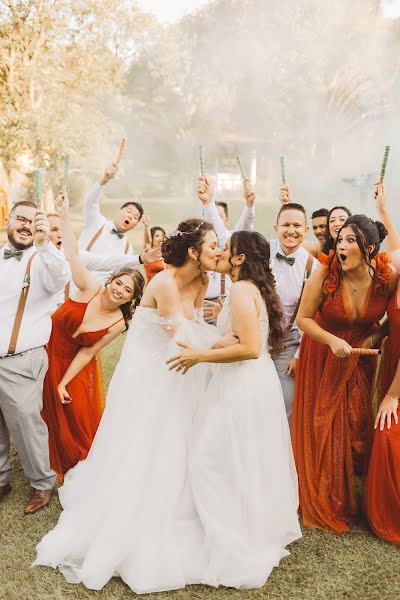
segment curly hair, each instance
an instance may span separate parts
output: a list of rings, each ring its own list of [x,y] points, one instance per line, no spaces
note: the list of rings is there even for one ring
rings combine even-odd
[[[264,236],[257,232],[239,231],[233,233],[231,237],[231,256],[235,254],[244,254],[246,258],[239,271],[238,280],[245,280],[253,282],[259,290],[266,305],[269,321],[269,339],[268,337],[269,348],[272,356],[278,355],[283,349],[285,333],[285,328],[283,320],[283,313],[280,299],[276,287],[276,282],[270,266],[270,247],[268,242]]]
[[[125,322],[126,330],[129,328],[129,322],[132,318],[135,309],[139,306],[143,293],[145,285],[145,280],[142,274],[138,270],[126,268],[117,271],[112,274],[106,283],[106,287],[116,279],[126,275],[132,278],[134,286],[133,295],[129,301],[120,306]]]
[[[330,258],[328,265],[328,270],[324,282],[332,275],[332,266],[336,256],[338,240],[342,229],[349,227],[353,230],[357,243],[359,247],[365,263],[368,267],[371,278],[375,278],[375,269],[371,261],[379,251],[381,242],[386,238],[387,231],[384,225],[378,221],[374,221],[365,215],[351,215],[345,222],[339,231]],[[369,253],[368,246],[375,245],[373,250]],[[339,267],[341,271],[340,262]]]
[[[165,262],[171,266],[180,267],[184,265],[188,257],[188,248],[194,248],[198,253],[198,269],[202,275],[201,263],[200,259],[202,246],[205,236],[208,231],[213,231],[213,226],[208,222],[194,218],[185,220],[179,224],[177,230],[172,234],[162,243],[161,250]]]

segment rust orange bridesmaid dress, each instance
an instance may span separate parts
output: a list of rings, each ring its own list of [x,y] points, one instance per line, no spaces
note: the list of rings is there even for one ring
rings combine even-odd
[[[50,458],[51,467],[58,474],[58,480],[62,481],[65,473],[80,461],[86,458],[97,430],[104,407],[104,391],[99,371],[98,357],[96,355],[66,387],[73,401],[69,404],[62,404],[58,394],[57,387],[75,356],[81,348],[92,346],[108,332],[110,327],[91,332],[84,332],[74,337],[83,321],[88,303],[77,302],[69,298],[52,316],[52,333],[47,347],[49,366],[44,383],[43,406],[42,416],[48,426]]]
[[[386,428],[382,431],[378,428],[375,432],[368,473],[364,485],[364,506],[367,518],[373,531],[380,537],[389,542],[400,544],[400,423],[396,425],[393,421],[390,430]],[[400,307],[397,291],[390,298],[388,309],[390,332],[385,345],[382,363],[380,397],[381,401],[388,391],[395,375],[400,358]]]
[[[149,264],[145,264],[144,267],[147,279],[147,283],[149,283],[154,276],[167,268],[167,266],[163,259]]]
[[[347,358],[337,358],[327,345],[321,344],[304,334],[296,374],[294,407],[291,423],[292,440],[299,480],[300,509],[304,524],[309,527],[337,533],[348,531],[351,518],[358,510],[354,480],[354,476],[365,471],[367,458],[372,440],[373,427],[372,418],[372,384],[376,366],[376,357],[353,355]],[[314,319],[321,327],[357,347],[386,312],[389,297],[390,259],[385,253],[376,255],[376,272],[360,317],[353,320],[345,287],[341,285],[337,259],[333,258],[332,273],[327,276],[324,285],[325,298]],[[328,270],[326,258],[323,268]]]

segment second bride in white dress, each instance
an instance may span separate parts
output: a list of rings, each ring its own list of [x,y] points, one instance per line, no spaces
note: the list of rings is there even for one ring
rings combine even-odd
[[[212,379],[202,400],[195,421],[189,464],[190,477],[196,508],[205,533],[207,563],[202,582],[214,586],[222,585],[239,588],[255,588],[263,586],[271,571],[288,552],[284,547],[301,536],[297,513],[298,505],[297,476],[293,457],[288,424],[280,382],[270,353],[279,352],[283,337],[282,314],[273,276],[269,264],[269,245],[260,233],[240,231],[232,235],[219,261],[218,271],[230,274],[234,283],[218,318],[219,335],[223,336],[236,335],[239,343],[222,349],[200,350],[181,344],[185,350],[168,361],[171,367],[184,374],[195,365],[207,362],[214,363]]]

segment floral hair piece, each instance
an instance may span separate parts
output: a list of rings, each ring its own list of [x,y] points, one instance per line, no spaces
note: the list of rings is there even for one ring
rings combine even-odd
[[[188,235],[193,233],[200,229],[206,222],[207,221],[201,221],[201,223],[192,231],[181,231],[178,229],[171,233],[170,237],[175,237],[183,235]]]

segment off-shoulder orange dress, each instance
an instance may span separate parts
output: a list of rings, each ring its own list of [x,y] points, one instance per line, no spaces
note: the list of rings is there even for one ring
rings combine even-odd
[[[350,519],[358,509],[353,477],[365,470],[373,433],[372,412],[372,384],[376,366],[376,357],[353,355],[347,358],[337,358],[327,345],[321,344],[304,334],[301,344],[299,360],[296,372],[295,395],[291,426],[292,440],[299,481],[300,509],[304,524],[309,527],[332,532],[344,532],[349,530]],[[354,347],[358,346],[369,334],[386,312],[389,297],[390,259],[385,253],[376,255],[376,272],[360,318],[352,319],[350,306],[345,287],[340,282],[340,268],[336,258],[333,259],[331,271],[324,284],[325,299],[315,317],[315,321],[324,329],[345,340]],[[328,272],[327,259],[321,258],[324,262],[323,268]]]
[[[396,425],[393,421],[390,430],[386,428],[382,431],[378,428],[375,432],[368,473],[364,485],[364,508],[371,527],[378,536],[389,542],[400,544],[400,423]],[[395,375],[400,358],[400,305],[396,291],[389,300],[388,313],[390,332],[385,344],[382,362],[380,393],[380,400],[382,400],[388,391]],[[400,410],[397,414],[400,418]]]
[[[97,430],[104,408],[104,390],[98,372],[97,355],[66,386],[73,401],[69,404],[62,404],[57,391],[57,387],[72,361],[81,348],[92,346],[108,332],[110,327],[92,332],[85,332],[74,336],[83,321],[88,304],[77,302],[69,298],[52,316],[52,332],[47,348],[49,365],[44,384],[42,416],[48,426],[50,458],[51,468],[58,474],[58,480],[62,481],[64,474],[81,460],[86,458]]]

